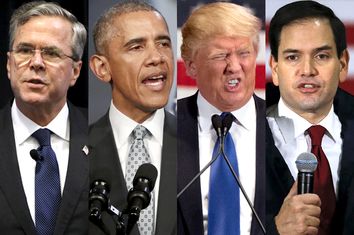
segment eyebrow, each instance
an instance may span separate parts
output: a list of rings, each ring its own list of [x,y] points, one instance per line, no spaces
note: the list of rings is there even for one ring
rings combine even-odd
[[[30,43],[22,42],[24,43],[19,43],[16,47],[16,48],[23,47],[30,47],[35,48],[35,45],[34,45]],[[46,49],[57,50],[62,51],[62,49],[57,47],[58,46],[51,45],[53,46],[48,46],[40,47],[40,49]]]
[[[313,51],[316,53],[321,52],[319,51],[331,50],[334,48],[328,45],[325,45],[314,49]],[[298,53],[301,51],[297,49],[285,49],[282,53],[283,54],[294,53]]]
[[[146,42],[147,40],[148,39],[142,37],[140,38],[136,38],[129,40],[126,44],[125,42],[124,47],[128,47],[133,44],[138,44]],[[167,41],[171,42],[171,40],[169,36],[167,35],[158,35],[155,39],[155,41],[165,40],[169,40]]]

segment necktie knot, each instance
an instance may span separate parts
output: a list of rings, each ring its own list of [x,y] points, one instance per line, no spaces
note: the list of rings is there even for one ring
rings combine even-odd
[[[220,115],[220,116],[222,119],[223,120],[227,115],[231,115],[231,118],[232,116],[234,120],[235,118],[232,113],[228,112],[222,112]]]
[[[50,146],[50,139],[51,131],[49,129],[45,128],[40,128],[42,129],[39,129],[32,134],[33,137],[37,140],[41,147],[42,146]]]
[[[145,127],[141,125],[137,125],[132,132],[133,138],[136,139],[143,139],[148,132],[148,131]]]
[[[325,133],[326,129],[322,126],[318,125],[315,125],[308,128],[308,132],[310,136],[312,144],[312,146],[321,146],[322,139]]]

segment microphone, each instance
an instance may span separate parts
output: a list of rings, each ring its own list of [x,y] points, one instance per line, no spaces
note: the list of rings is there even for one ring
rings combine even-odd
[[[314,172],[316,170],[318,162],[316,156],[311,153],[305,152],[300,154],[295,162],[298,170],[298,194],[313,193]]]
[[[218,152],[215,157],[214,155],[212,158],[202,169],[197,175],[195,175],[193,179],[177,194],[177,200],[200,176],[200,175],[204,173],[206,169],[210,167],[217,159],[220,155],[222,146],[220,143]],[[220,116],[216,114],[214,114],[211,119],[212,123],[213,126],[217,134],[219,140],[220,138],[221,142],[223,141],[222,124],[222,120]]]
[[[89,193],[89,202],[90,206],[89,213],[89,218],[92,220],[100,220],[102,215],[102,212],[106,210],[108,207],[110,188],[106,181],[104,180],[99,179],[92,182]]]
[[[224,118],[222,123],[223,131],[223,136],[221,144],[221,149],[223,157],[227,164],[232,174],[240,189],[250,208],[258,223],[262,230],[263,234],[266,234],[266,230],[252,204],[245,190],[244,189],[242,184],[238,177],[229,160],[224,150],[224,142],[223,140],[229,131],[235,118],[234,117],[231,113],[227,113]]]
[[[233,122],[235,118],[234,117],[231,113],[227,113],[223,119],[222,121],[223,135],[223,136],[227,136],[226,135],[230,129]]]
[[[128,227],[134,225],[138,220],[140,215],[140,211],[148,206],[150,202],[151,198],[151,193],[154,188],[157,176],[157,171],[156,167],[149,163],[145,163],[139,167],[133,180],[133,188],[129,190],[127,198],[128,204],[127,211],[129,215]]]
[[[107,228],[104,224],[102,220],[102,212],[108,210],[110,187],[108,183],[107,183],[111,177],[107,175],[103,175],[98,179],[94,180],[91,184],[90,190],[89,193],[89,220],[95,224],[106,234],[110,234],[109,230]],[[105,169],[101,169],[100,174],[107,174],[107,171]]]
[[[42,161],[43,159],[43,158],[40,154],[38,150],[34,149],[33,149],[31,150],[30,151],[30,155],[34,161],[35,159],[36,163],[38,161]]]
[[[216,132],[218,137],[220,138],[222,135],[222,129],[221,131],[222,124],[222,120],[220,116],[216,114],[214,114],[211,119],[212,123],[213,126]]]

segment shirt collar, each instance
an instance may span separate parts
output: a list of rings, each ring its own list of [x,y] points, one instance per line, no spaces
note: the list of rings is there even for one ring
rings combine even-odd
[[[296,138],[304,134],[306,130],[310,127],[314,125],[290,109],[284,102],[282,98],[280,98],[278,105],[279,118],[280,117],[284,117],[289,119],[292,120],[294,129],[294,134],[293,138]],[[327,135],[335,141],[334,137],[335,129],[335,125],[336,115],[334,112],[333,105],[333,103],[329,112],[317,125],[320,125],[327,129]],[[286,140],[287,142],[291,140]]]
[[[212,129],[211,117],[215,114],[220,115],[222,112],[208,102],[199,92],[198,95],[197,100],[198,112],[199,114],[198,118],[199,128],[202,132],[210,132],[213,128]],[[246,104],[240,108],[231,112],[236,119],[236,121],[239,125],[248,130],[252,129],[256,120],[256,115],[255,104],[253,95]]]
[[[135,127],[140,124],[125,115],[121,112],[114,106],[113,102],[111,102],[109,113],[109,117],[112,127],[114,133],[117,138],[116,142],[117,144],[117,148],[119,148],[123,145],[128,141],[131,134]],[[164,113],[164,109],[158,109],[153,113],[151,117],[144,121],[141,125],[148,129],[152,135],[158,142],[162,147],[163,141],[163,136],[164,118],[165,114]]]
[[[70,137],[69,128],[69,112],[67,104],[65,104],[56,117],[46,126],[41,126],[37,124],[23,114],[18,108],[16,104],[16,100],[15,99],[12,105],[11,112],[14,127],[15,139],[16,143],[21,144],[27,140],[35,131],[41,128],[46,128],[48,129],[61,138],[69,142]]]

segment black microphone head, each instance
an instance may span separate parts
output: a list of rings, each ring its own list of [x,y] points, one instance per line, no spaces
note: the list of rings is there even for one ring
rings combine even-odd
[[[94,176],[90,178],[95,178],[91,183],[90,187],[89,196],[90,207],[92,207],[96,210],[96,208],[103,211],[107,209],[109,200],[110,188],[109,183],[111,179],[110,175],[110,171],[107,170],[103,168],[101,168],[96,171],[99,174],[94,174],[92,175]],[[96,207],[99,206],[99,208]]]
[[[30,156],[33,157],[31,158],[37,162],[38,161],[44,160],[43,159],[43,158],[40,154],[38,150],[34,149],[33,149],[31,150],[30,151]]]
[[[316,170],[318,162],[316,157],[314,154],[306,152],[302,153],[297,157],[297,158],[295,162],[298,170],[299,171],[301,172],[312,173]]]
[[[216,132],[218,137],[220,137],[221,134],[222,120],[220,116],[216,114],[214,114],[211,119],[213,127],[214,128]]]
[[[226,135],[229,130],[230,129],[233,122],[235,118],[234,117],[231,113],[227,113],[223,119],[222,124],[224,132],[223,135]]]
[[[157,176],[157,170],[155,166],[149,163],[145,163],[140,166],[139,167],[137,171],[133,180],[133,186],[135,186],[140,178],[143,178],[148,180],[149,188],[150,192],[152,191],[155,185],[156,180]]]

